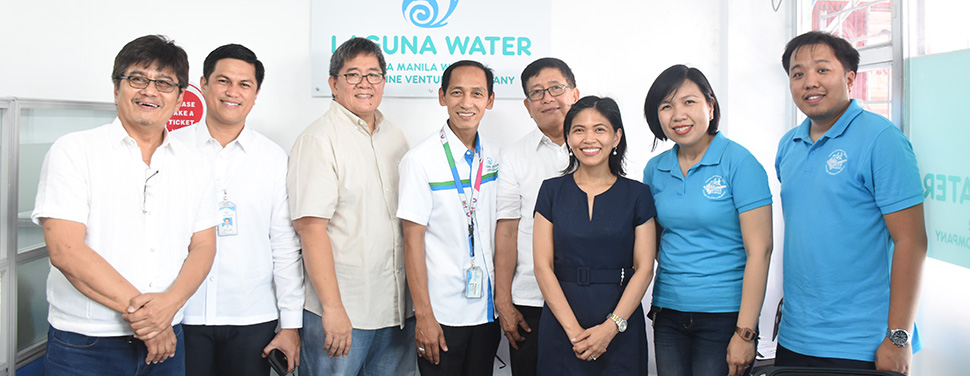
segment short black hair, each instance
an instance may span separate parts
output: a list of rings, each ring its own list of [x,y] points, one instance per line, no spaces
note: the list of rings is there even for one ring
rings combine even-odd
[[[237,44],[227,44],[214,49],[205,59],[203,65],[203,75],[208,81],[218,61],[227,58],[240,60],[248,63],[254,66],[255,70],[255,76],[257,84],[257,91],[260,87],[264,77],[264,66],[257,58],[254,52],[247,47]]]
[[[180,47],[175,45],[174,41],[163,35],[147,35],[138,38],[126,44],[117,55],[114,61],[112,76],[116,89],[120,86],[121,77],[130,66],[137,65],[147,66],[155,63],[159,69],[172,69],[176,76],[177,84],[181,93],[188,85],[189,64],[186,52]]]
[[[331,57],[329,71],[330,76],[337,76],[347,61],[353,59],[359,55],[364,54],[373,55],[377,58],[382,74],[386,74],[386,62],[380,46],[371,40],[359,37],[354,37],[341,44],[335,51]]]
[[[574,104],[566,114],[563,125],[563,129],[566,140],[568,141],[571,126],[574,119],[580,112],[587,109],[591,109],[595,110],[605,117],[611,124],[615,132],[623,129],[622,119],[618,105],[613,99],[608,97],[587,96],[582,98]],[[623,164],[626,148],[627,150],[626,137],[626,132],[623,132],[615,149],[617,154],[613,155],[612,151],[607,151],[609,154],[608,164],[611,173],[616,176],[625,176]],[[574,172],[579,168],[579,162],[572,151],[569,156],[569,164],[562,172],[567,174]]]
[[[819,31],[810,31],[794,38],[787,43],[786,48],[782,56],[782,65],[787,75],[790,71],[790,63],[791,57],[800,47],[809,45],[824,44],[829,46],[845,70],[851,72],[857,72],[860,60],[859,52],[846,40],[835,35]]]
[[[707,78],[699,69],[679,64],[670,67],[663,71],[655,80],[648,91],[644,105],[644,115],[655,138],[652,146],[652,150],[656,148],[658,140],[663,141],[667,139],[659,119],[658,113],[660,104],[677,90],[688,80],[696,84],[699,88],[709,106],[713,107],[714,115],[708,126],[707,134],[715,135],[718,130],[720,115],[719,105],[712,88]]]
[[[451,76],[454,69],[465,66],[469,66],[476,67],[484,71],[487,83],[487,92],[490,97],[493,93],[494,74],[491,68],[489,68],[479,62],[471,60],[460,60],[448,66],[443,73],[441,83],[441,88],[443,91],[447,91]]]
[[[576,83],[574,75],[572,71],[568,65],[560,59],[551,57],[544,58],[541,58],[529,64],[522,72],[520,81],[525,95],[528,96],[529,89],[527,85],[528,80],[536,76],[544,69],[551,68],[559,70],[566,80],[568,85],[574,88],[576,87]]]

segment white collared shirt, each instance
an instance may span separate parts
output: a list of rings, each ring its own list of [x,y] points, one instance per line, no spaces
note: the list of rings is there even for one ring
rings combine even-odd
[[[477,170],[480,158],[484,159],[483,174],[475,212],[475,265],[482,269],[484,276],[482,297],[469,299],[465,295],[465,271],[471,267],[468,237],[467,218],[456,190],[453,176],[437,131],[406,154],[400,165],[400,195],[397,217],[425,226],[425,255],[428,290],[435,317],[440,324],[451,326],[471,326],[493,321],[495,316],[492,300],[494,292],[493,244],[495,223],[496,177],[499,167],[497,145],[479,137],[482,153],[476,153],[470,168],[464,156],[470,152],[446,124],[445,132],[460,179],[474,182],[473,170]],[[464,193],[469,194],[469,186],[464,186]]]
[[[198,154],[166,133],[162,143],[152,155],[150,167],[142,159],[141,150],[116,117],[113,123],[89,130],[71,133],[60,138],[51,146],[41,170],[35,208],[32,214],[33,223],[41,224],[42,218],[55,218],[77,222],[86,225],[85,243],[102,257],[129,282],[142,293],[167,291],[175,280],[188,254],[188,248],[192,234],[216,226],[217,220],[214,211],[201,209],[215,205],[209,165],[199,163]],[[49,323],[57,329],[92,336],[115,336],[132,334],[128,324],[122,318],[120,313],[90,299],[77,290],[58,269],[51,267],[48,280]],[[182,308],[174,316],[173,325],[182,321]]]
[[[287,156],[283,149],[264,136],[247,127],[243,128],[238,137],[223,148],[219,142],[211,136],[204,121],[195,125],[171,132],[172,137],[196,149],[212,164],[217,203],[226,199],[235,205],[236,215],[233,225],[236,235],[217,236],[217,253],[210,273],[186,305],[183,324],[198,325],[251,325],[279,319],[282,328],[301,328],[304,299],[304,280],[300,242],[290,220],[286,189],[286,174]],[[212,213],[219,213],[217,205],[211,207]]]
[[[502,170],[498,180],[497,215],[499,219],[519,219],[517,235],[517,262],[511,288],[513,304],[537,307],[541,307],[544,301],[534,274],[533,245],[533,235],[534,213],[537,195],[542,182],[546,179],[562,175],[562,170],[568,166],[568,151],[565,145],[557,145],[537,128],[503,149],[501,154]]]

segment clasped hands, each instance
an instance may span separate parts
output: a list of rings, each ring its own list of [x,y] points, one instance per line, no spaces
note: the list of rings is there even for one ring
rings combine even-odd
[[[594,361],[605,353],[610,343],[619,331],[615,323],[611,320],[606,320],[604,323],[588,328],[574,336],[571,336],[570,340],[573,345],[573,350],[578,359],[590,361]]]
[[[175,315],[184,303],[166,293],[145,293],[132,298],[126,311],[121,317],[128,323],[136,338],[144,341],[148,351],[146,359],[146,364],[160,363],[169,358],[174,357],[177,343],[177,339],[172,326],[172,322]]]

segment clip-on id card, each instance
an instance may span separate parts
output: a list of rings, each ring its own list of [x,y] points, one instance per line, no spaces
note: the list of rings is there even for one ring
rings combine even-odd
[[[238,234],[238,228],[236,208],[235,204],[229,201],[224,201],[220,203],[219,212],[219,216],[221,221],[217,229],[217,234],[220,236],[230,236]]]
[[[466,298],[474,299],[482,297],[483,286],[483,280],[484,278],[482,269],[477,266],[473,266],[466,270]]]

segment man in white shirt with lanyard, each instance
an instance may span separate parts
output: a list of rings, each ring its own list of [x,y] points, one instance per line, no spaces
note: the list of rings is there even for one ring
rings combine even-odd
[[[218,214],[222,224],[217,229],[217,253],[211,272],[187,304],[183,321],[186,341],[186,375],[266,376],[269,372],[269,363],[264,359],[272,349],[279,349],[287,358],[289,371],[299,363],[300,338],[298,331],[302,326],[302,311],[304,300],[302,259],[299,240],[290,222],[286,190],[286,174],[287,156],[284,150],[246,124],[246,119],[254,104],[264,78],[264,67],[251,50],[239,44],[228,44],[214,50],[205,58],[200,83],[206,103],[205,121],[170,133],[173,137],[198,150],[213,166],[218,205],[208,208]]]
[[[568,163],[568,151],[564,144],[563,124],[565,115],[580,96],[573,73],[567,64],[557,58],[541,58],[529,64],[522,72],[521,81],[526,98],[523,102],[537,127],[517,141],[503,148],[501,158],[503,165],[498,180],[498,220],[495,232],[495,261],[496,289],[495,300],[502,328],[509,341],[511,371],[515,376],[536,374],[538,326],[544,301],[535,278],[533,268],[532,237],[535,203],[542,180],[561,175]]]
[[[400,197],[397,215],[403,222],[405,244],[404,249],[409,287],[415,305],[418,366],[422,375],[491,375],[493,361],[500,338],[500,330],[495,318],[493,295],[494,287],[493,242],[495,220],[496,179],[499,166],[496,145],[479,137],[478,129],[485,110],[493,108],[493,72],[479,62],[464,60],[452,64],[444,71],[438,101],[449,110],[447,122],[440,130],[410,150],[400,164]]]
[[[334,97],[327,112],[304,130],[291,149],[287,183],[294,226],[301,237],[308,280],[302,337],[302,358],[299,370],[301,376],[328,375],[409,375],[416,372],[413,316],[406,288],[401,224],[394,214],[397,204],[398,164],[408,149],[403,132],[379,111],[385,83],[386,64],[380,47],[372,41],[360,37],[350,39],[339,46],[331,57],[329,85]]]
[[[150,35],[135,39],[124,46],[115,58],[112,76],[117,117],[111,124],[62,136],[51,147],[43,164],[32,221],[42,226],[52,266],[47,287],[50,323],[44,373],[48,375],[184,375],[183,306],[209,272],[216,249],[215,230],[218,220],[211,208],[216,205],[211,173],[205,164],[199,164],[199,155],[187,145],[173,139],[165,129],[168,120],[179,107],[188,79],[188,61],[185,51],[163,36]]]

